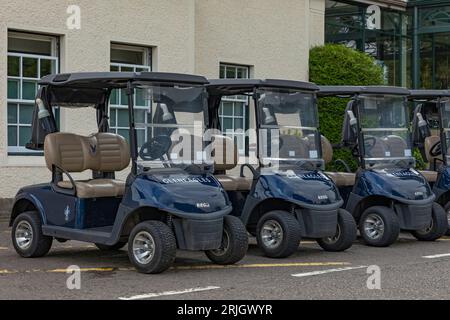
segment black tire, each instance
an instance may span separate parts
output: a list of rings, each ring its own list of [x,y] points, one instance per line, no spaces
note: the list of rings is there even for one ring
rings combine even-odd
[[[299,223],[293,215],[286,211],[277,210],[279,211],[272,211],[267,213],[258,221],[257,228],[257,239],[258,245],[266,256],[272,258],[284,258],[290,256],[298,249],[301,238],[301,231]],[[263,226],[267,223],[275,223],[275,228],[281,228],[281,232],[277,234],[281,238],[275,246],[268,246],[267,241],[263,241],[263,234],[262,236]]]
[[[213,262],[217,264],[224,265],[234,264],[244,258],[248,248],[248,238],[246,229],[240,219],[234,216],[228,216],[230,215],[224,217],[224,231],[221,248],[216,250],[211,250],[205,251],[206,256]]]
[[[48,253],[52,245],[53,237],[43,235],[42,230],[42,222],[39,213],[35,211],[23,212],[15,218],[12,229],[11,236],[13,245],[17,253],[21,256],[27,258],[42,257]],[[18,239],[21,234],[26,235],[22,232],[30,228],[31,227],[32,234],[28,244],[24,247],[24,243],[19,244]],[[27,234],[28,237],[29,232]]]
[[[176,240],[174,235],[170,228],[165,224],[159,221],[145,221],[135,226],[132,231],[129,237],[128,255],[131,262],[139,272],[147,274],[158,274],[168,269],[173,263],[175,259],[177,246],[176,245]],[[139,261],[134,254],[134,245],[137,235],[146,237],[150,236],[154,244],[153,255],[148,261]]]
[[[338,209],[338,222],[336,234],[332,237],[323,238],[317,240],[318,244],[326,251],[332,252],[336,252],[343,251],[351,247],[357,236],[357,226],[355,221],[352,215],[347,211],[343,209]]]
[[[107,245],[96,243],[95,244],[95,245],[99,250],[104,251],[117,251],[123,248],[127,243],[126,241],[119,241],[119,242],[113,245]]]
[[[435,241],[441,237],[447,232],[448,228],[448,224],[447,215],[445,211],[442,206],[437,203],[433,203],[432,212],[432,221],[430,227],[423,230],[417,230],[410,232],[414,237],[420,241]]]
[[[359,229],[362,237],[367,245],[377,247],[385,247],[389,246],[395,242],[398,238],[400,232],[400,228],[398,218],[394,210],[388,207],[382,206],[373,206],[365,210],[361,217],[359,224]],[[368,223],[373,220],[374,216],[379,222],[380,220],[384,228],[382,232],[378,232],[378,236],[369,235],[365,227],[366,219]]]
[[[445,210],[447,217],[447,221],[448,227],[447,231],[445,235],[448,236],[450,236],[450,202],[448,202],[445,206],[444,210]]]

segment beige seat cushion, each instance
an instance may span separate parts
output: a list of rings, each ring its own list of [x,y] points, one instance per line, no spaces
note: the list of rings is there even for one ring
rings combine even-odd
[[[331,178],[338,187],[351,186],[353,186],[355,182],[356,174],[352,173],[340,172],[325,172],[325,174]]]
[[[252,178],[223,175],[217,175],[214,177],[216,177],[226,191],[250,191],[250,190],[252,186],[253,179]]]
[[[77,193],[78,198],[89,198],[112,197],[119,197],[124,195],[125,191],[125,182],[119,180],[107,179],[94,179],[96,180],[82,181],[75,181]],[[72,189],[72,183],[69,181],[61,181],[57,184],[60,188],[67,189]]]
[[[425,178],[428,182],[436,182],[438,174],[438,172],[434,171],[419,171]]]

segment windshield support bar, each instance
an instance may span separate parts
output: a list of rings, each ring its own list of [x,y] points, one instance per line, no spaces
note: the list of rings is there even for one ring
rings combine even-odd
[[[137,134],[135,126],[134,115],[134,87],[131,81],[127,81],[127,86],[126,93],[128,97],[128,103],[129,123],[130,129],[129,133],[130,143],[130,151],[132,162],[132,166],[131,170],[133,175],[137,175]]]
[[[445,98],[441,97],[438,97],[438,106],[440,122],[440,135],[441,149],[442,159],[445,166],[447,166],[447,147],[448,149],[447,142],[447,135],[443,122],[445,118],[444,117],[444,110],[442,102]]]

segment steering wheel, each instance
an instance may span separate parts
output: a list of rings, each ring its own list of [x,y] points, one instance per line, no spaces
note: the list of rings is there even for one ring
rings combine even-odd
[[[160,135],[162,136],[157,136],[153,138],[149,141],[143,144],[139,152],[140,158],[146,161],[151,161],[156,159],[160,159],[162,156],[168,152],[172,144],[170,137]]]
[[[437,157],[441,155],[442,154],[441,141],[438,141],[431,147],[429,152],[432,157]]]
[[[308,170],[312,170],[314,169],[314,165],[309,161],[305,160],[299,160],[295,162],[295,165],[299,167],[300,168],[305,167],[303,166],[307,165],[305,168]]]
[[[366,136],[364,139],[364,147],[366,152],[369,153],[374,147],[377,141],[376,137],[370,136]]]

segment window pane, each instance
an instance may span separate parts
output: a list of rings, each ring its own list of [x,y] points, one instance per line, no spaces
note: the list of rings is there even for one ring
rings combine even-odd
[[[136,68],[136,72],[146,72],[150,71],[149,67],[144,67],[146,68]]]
[[[232,116],[233,114],[233,103],[231,102],[223,102],[223,115],[227,115]]]
[[[247,69],[245,68],[238,68],[237,71],[237,78],[243,79],[247,78]]]
[[[226,133],[226,130],[229,129],[233,129],[233,119],[231,118],[222,118],[222,131]]]
[[[144,110],[135,110],[135,122],[138,123],[145,123],[145,115],[146,111]]]
[[[110,125],[111,127],[115,127],[116,125],[116,109],[111,108],[110,111]]]
[[[236,77],[236,69],[233,67],[227,67],[226,70],[226,78],[231,79],[237,78]]]
[[[119,90],[115,89],[111,91],[110,98],[110,104],[115,105],[119,104],[118,103],[118,91]]]
[[[15,126],[8,126],[8,146],[17,146],[17,127]]]
[[[31,127],[20,127],[19,130],[19,146],[24,146],[30,141],[31,137]]]
[[[40,77],[42,77],[56,72],[55,65],[55,61],[53,60],[41,59],[40,64]]]
[[[118,134],[124,137],[127,141],[128,143],[129,141],[129,130],[127,129],[121,129],[117,131],[117,135]]]
[[[21,104],[19,108],[19,123],[24,124],[30,124],[32,123],[33,105],[27,105]]]
[[[28,53],[42,55],[51,56],[52,52],[51,48],[52,44],[50,40],[36,40],[17,38],[10,36],[8,39],[8,51],[13,52]]]
[[[234,115],[237,116],[243,116],[244,104],[242,103],[235,103],[234,106]]]
[[[20,75],[20,58],[18,57],[12,56],[8,56],[8,76],[14,76],[19,77]]]
[[[110,71],[115,72],[119,71],[119,68],[120,67],[111,65],[110,67]]]
[[[141,147],[144,143],[146,141],[145,136],[145,130],[136,130],[137,132],[137,139],[138,147]]]
[[[144,50],[140,51],[138,51],[122,49],[111,48],[111,61],[117,63],[131,64],[142,65],[144,62]]]
[[[118,114],[118,122],[117,126],[120,127],[127,127],[129,126],[129,122],[128,111],[127,109],[119,109],[117,110]]]
[[[8,124],[12,124],[17,123],[17,105],[15,104],[8,104]]]
[[[220,67],[220,73],[219,77],[222,79],[225,78],[225,68],[222,64]]]
[[[23,60],[23,77],[36,78],[38,78],[38,60],[35,58],[30,58],[24,57]]]
[[[235,130],[239,129],[243,129],[243,119],[241,118],[235,118],[234,121],[234,128]]]
[[[121,72],[134,72],[134,69],[132,67],[128,67],[122,66],[121,68]]]
[[[147,106],[148,104],[145,95],[145,90],[137,88],[135,92],[136,92],[136,106]]]
[[[123,105],[128,105],[128,97],[124,89],[121,89],[120,92],[121,93],[120,96],[121,96],[120,100],[120,104]]]
[[[19,99],[19,81],[17,80],[8,80],[8,91],[7,98],[10,99]]]
[[[35,100],[37,88],[36,89],[37,84],[36,82],[28,81],[23,81],[23,86],[22,99],[25,100]]]

